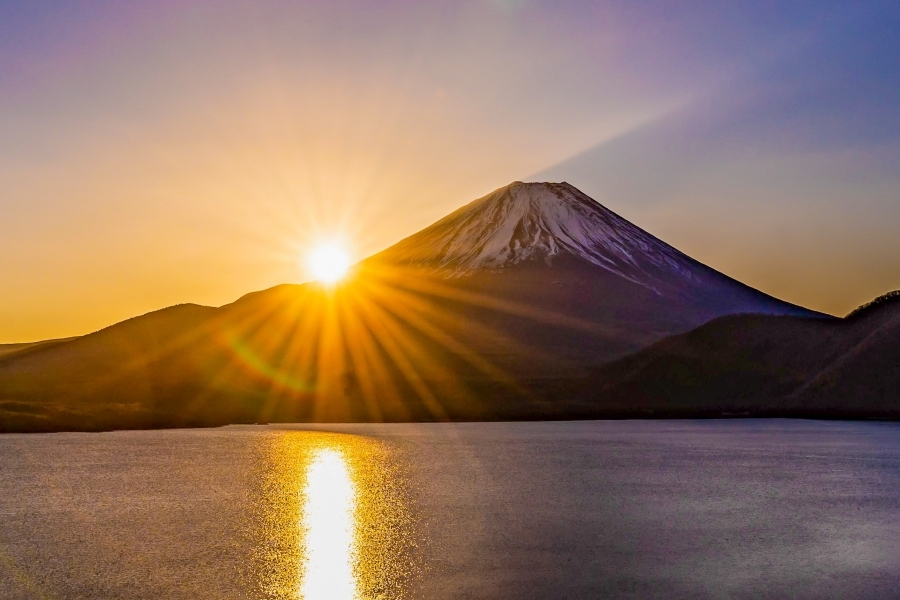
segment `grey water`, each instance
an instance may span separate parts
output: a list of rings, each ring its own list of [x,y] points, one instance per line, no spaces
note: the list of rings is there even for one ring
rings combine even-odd
[[[712,420],[438,424],[236,426],[217,429],[0,436],[0,598],[331,598],[521,599],[592,598],[900,598],[900,428],[899,424],[773,420]]]

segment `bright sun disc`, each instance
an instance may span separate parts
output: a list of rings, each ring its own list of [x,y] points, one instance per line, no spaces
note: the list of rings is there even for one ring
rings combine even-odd
[[[313,250],[309,258],[308,264],[310,271],[315,279],[327,284],[332,284],[336,283],[346,275],[350,266],[350,260],[348,255],[342,248],[335,244],[323,244]]]

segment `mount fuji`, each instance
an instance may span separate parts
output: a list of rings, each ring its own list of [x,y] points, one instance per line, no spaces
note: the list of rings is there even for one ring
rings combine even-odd
[[[737,312],[759,312],[769,314],[812,315],[811,311],[772,298],[717,272],[694,260],[619,216],[567,183],[529,183],[515,182],[461,208],[418,233],[409,237],[370,259],[410,267],[451,278],[459,278],[485,272],[497,273],[539,263],[552,268],[556,263],[574,259],[584,267],[594,267],[593,276],[612,277],[639,285],[660,295],[688,295],[722,314]]]
[[[722,316],[749,313],[822,319],[827,317],[764,294],[699,263],[602,206],[567,183],[514,183],[463,207],[421,231],[356,265],[351,281],[332,290],[316,283],[275,286],[217,308],[179,304],[76,338],[0,349],[0,429],[17,431],[206,425],[271,421],[392,421],[444,419],[555,418],[566,417],[565,389],[597,367]]]
[[[683,332],[720,316],[745,313],[815,317],[825,316],[768,296],[698,262],[622,218],[567,183],[529,183],[515,182],[467,205],[364,262],[362,267],[396,273],[391,284],[402,288],[409,282],[431,281],[435,288],[456,292],[445,295],[483,299],[475,305],[456,304],[451,310],[467,316],[469,322],[455,330],[467,343],[513,371],[532,378],[570,373],[628,354],[666,336]],[[478,336],[479,328],[501,332],[515,343],[494,347]],[[435,291],[429,301],[440,302],[440,293]],[[538,359],[529,361],[527,348]],[[427,286],[416,287],[427,295]]]
[[[555,257],[572,256],[626,279],[652,288],[655,276],[667,271],[690,279],[697,263],[604,207],[567,183],[529,183],[515,182],[458,210],[419,233],[400,242],[381,255],[397,262],[416,265],[452,276],[463,276],[482,270],[502,270],[524,262],[542,260],[550,267]]]

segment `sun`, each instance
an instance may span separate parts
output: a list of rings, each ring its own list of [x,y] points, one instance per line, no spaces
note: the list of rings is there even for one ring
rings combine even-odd
[[[348,253],[337,243],[331,242],[321,244],[313,249],[308,258],[308,268],[314,278],[323,283],[331,285],[335,284],[345,277],[349,271],[350,261]]]

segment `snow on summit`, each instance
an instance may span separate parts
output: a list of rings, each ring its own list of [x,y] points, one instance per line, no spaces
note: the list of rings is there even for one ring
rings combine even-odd
[[[620,217],[567,183],[529,183],[515,182],[465,206],[388,250],[392,260],[443,272],[449,276],[462,276],[477,270],[497,270],[527,261],[543,261],[550,265],[557,256],[571,255],[634,281],[648,283],[645,277],[660,269],[690,278],[693,260]]]

